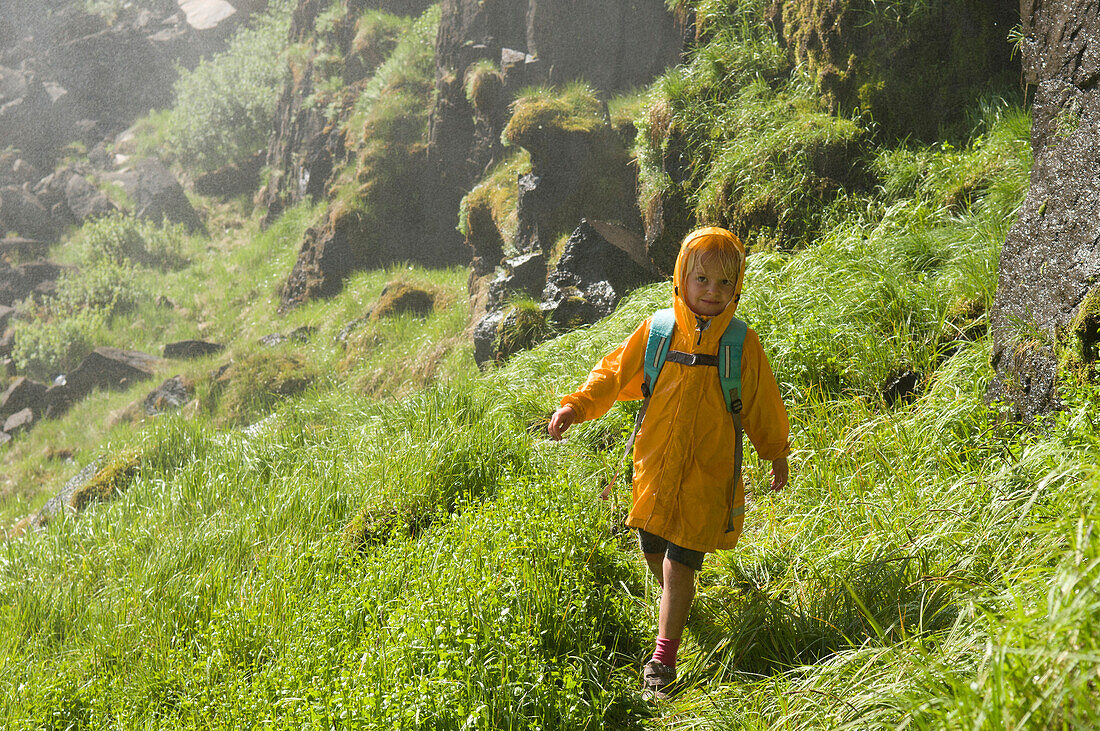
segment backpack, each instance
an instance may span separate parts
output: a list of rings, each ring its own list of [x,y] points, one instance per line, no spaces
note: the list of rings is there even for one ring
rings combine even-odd
[[[693,354],[670,350],[671,337],[675,328],[675,314],[672,308],[658,310],[652,317],[646,348],[642,389],[644,400],[636,418],[634,429],[627,442],[624,458],[630,454],[633,444],[644,418],[653,389],[664,365],[668,360],[690,366],[715,366],[726,405],[732,416],[735,427],[735,443],[734,466],[735,482],[741,471],[743,450],[743,431],[741,419],[741,361],[742,349],[747,330],[747,323],[737,318],[733,318],[721,336],[717,355]],[[600,496],[606,500],[617,477],[616,473]],[[733,518],[744,510],[735,509],[730,516],[727,532],[734,529]]]

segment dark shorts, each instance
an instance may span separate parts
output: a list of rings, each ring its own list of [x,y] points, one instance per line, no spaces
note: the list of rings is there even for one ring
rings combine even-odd
[[[643,553],[652,554],[663,554],[668,558],[687,566],[698,572],[702,569],[705,553],[681,547],[665,539],[638,528],[640,546]]]

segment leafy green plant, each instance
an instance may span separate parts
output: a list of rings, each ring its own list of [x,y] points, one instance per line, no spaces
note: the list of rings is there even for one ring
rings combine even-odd
[[[164,270],[178,268],[184,264],[183,243],[186,235],[183,226],[175,224],[157,225],[120,212],[116,212],[86,223],[80,230],[76,238],[82,264],[93,264],[104,261],[117,265],[137,266]]]
[[[52,381],[55,376],[65,373],[75,366],[96,347],[99,333],[105,325],[106,313],[97,309],[81,309],[66,315],[51,315],[47,313],[18,323],[15,332],[12,357],[19,371],[37,379]]]
[[[243,160],[266,145],[273,125],[273,117],[285,71],[282,55],[287,43],[291,3],[282,0],[271,4],[268,10],[236,34],[226,51],[200,63],[194,70],[182,72],[176,84],[176,101],[168,121],[167,139],[174,156],[201,170],[209,170]]]

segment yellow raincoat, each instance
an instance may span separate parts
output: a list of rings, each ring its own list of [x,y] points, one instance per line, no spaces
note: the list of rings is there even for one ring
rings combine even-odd
[[[723,398],[716,367],[665,362],[634,445],[632,507],[625,525],[645,530],[687,549],[706,552],[734,548],[743,527],[744,491],[741,475],[734,475],[735,427]],[[775,379],[756,332],[748,329],[742,352],[743,429],[761,458],[770,461],[789,455],[789,422]],[[560,401],[574,409],[578,422],[601,417],[618,400],[642,399],[643,364],[650,324],[647,318],[629,338],[595,367],[581,389]],[[721,336],[734,315],[744,276],[744,265],[740,267],[733,298],[723,312],[710,319],[697,317],[683,299],[687,252],[705,236],[728,236],[743,253],[741,242],[724,229],[712,228],[696,231],[683,242],[674,270],[676,323],[670,350],[716,355]]]

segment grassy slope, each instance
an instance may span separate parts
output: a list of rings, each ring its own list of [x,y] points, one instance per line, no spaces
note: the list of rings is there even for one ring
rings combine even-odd
[[[465,271],[390,270],[356,275],[340,296],[275,320],[276,287],[313,212],[296,208],[265,234],[227,209],[212,212],[226,235],[187,243],[190,265],[156,281],[160,291],[206,327],[186,326],[145,302],[104,330],[111,343],[155,350],[168,338],[201,336],[233,343],[229,356],[241,363],[301,357],[318,375],[306,392],[277,404],[257,393],[218,394],[204,376],[225,357],[184,366],[200,385],[201,414],[107,428],[108,414],[143,396],[146,389],[94,396],[64,419],[44,424],[4,453],[9,481],[1,514],[9,523],[39,502],[92,456],[137,448],[142,467],[119,499],[5,543],[0,550],[0,724],[7,728],[199,727],[512,728],[981,728],[1092,727],[1100,721],[1096,535],[1100,438],[1094,419],[1100,397],[1093,387],[1067,384],[1068,409],[1028,431],[1000,422],[980,400],[989,374],[984,312],[992,298],[997,252],[1027,182],[1027,113],[994,104],[966,147],[884,148],[873,157],[881,188],[839,198],[814,214],[815,241],[793,252],[759,251],[751,257],[741,312],[761,334],[789,403],[795,480],[784,494],[753,493],[741,546],[708,559],[681,660],[686,689],[676,703],[655,713],[637,701],[637,665],[651,647],[656,591],[621,524],[625,495],[603,504],[594,495],[613,469],[636,405],[624,404],[555,445],[540,435],[557,396],[581,382],[593,362],[671,295],[663,283],[637,291],[605,322],[557,338],[484,375],[474,372],[465,328]],[[363,324],[341,348],[333,336],[375,302],[385,283],[399,277],[437,288],[442,304],[426,321],[410,315]],[[905,368],[928,376],[919,397],[887,408],[878,394],[884,378]],[[309,342],[262,350],[255,339],[305,325],[319,328]],[[745,465],[751,485],[764,485],[767,469],[750,454]],[[276,415],[255,429],[237,429],[274,409]]]

